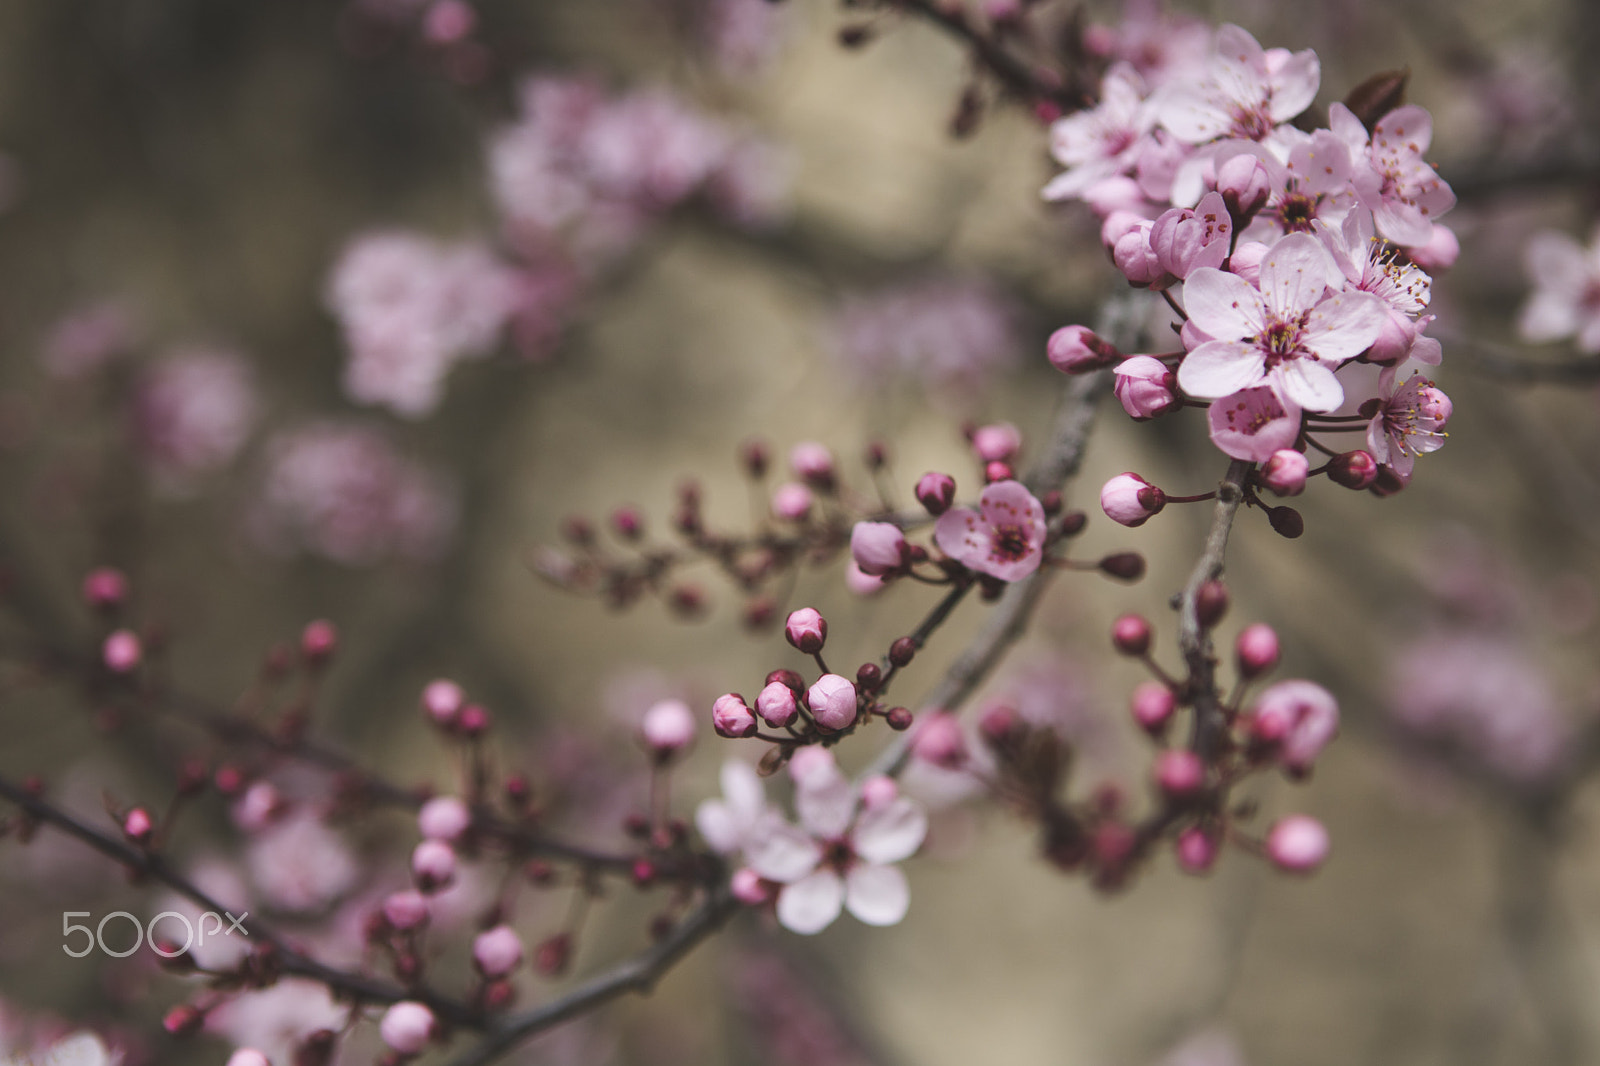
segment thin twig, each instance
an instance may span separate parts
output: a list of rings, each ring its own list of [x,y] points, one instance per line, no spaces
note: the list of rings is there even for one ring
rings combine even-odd
[[[1233,460],[1218,488],[1212,521],[1202,554],[1192,571],[1180,598],[1179,644],[1188,672],[1188,691],[1193,701],[1194,714],[1190,746],[1204,760],[1210,762],[1224,727],[1214,678],[1215,662],[1208,630],[1200,624],[1198,602],[1201,589],[1223,572],[1227,544],[1235,516],[1244,499],[1244,484],[1254,466],[1249,461]]]

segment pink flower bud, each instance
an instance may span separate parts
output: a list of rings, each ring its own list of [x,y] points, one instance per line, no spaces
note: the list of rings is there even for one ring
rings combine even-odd
[[[821,651],[825,644],[827,633],[827,623],[816,609],[807,607],[791,612],[786,621],[785,630],[786,639],[795,648],[805,654],[814,654]]]
[[[1116,243],[1126,233],[1142,224],[1148,224],[1149,220],[1146,216],[1136,211],[1123,209],[1115,209],[1107,213],[1102,212],[1101,242],[1108,255],[1113,255]]]
[[[1148,200],[1138,182],[1131,177],[1115,176],[1095,183],[1085,190],[1080,197],[1100,218],[1105,219],[1117,214],[1133,214],[1139,222],[1147,226],[1149,222],[1139,213],[1146,209]]]
[[[407,930],[420,926],[429,918],[429,908],[426,898],[418,892],[409,890],[392,893],[386,897],[382,905],[382,913],[392,927],[399,930]]]
[[[1124,655],[1133,656],[1141,656],[1148,652],[1152,637],[1152,630],[1149,622],[1138,614],[1125,614],[1114,621],[1112,629],[1112,641],[1117,650]]]
[[[1147,287],[1165,278],[1166,273],[1162,267],[1150,242],[1152,222],[1142,221],[1137,225],[1131,228],[1118,239],[1113,250],[1113,262],[1129,282],[1136,287]]]
[[[1133,717],[1144,730],[1153,734],[1161,731],[1171,719],[1176,709],[1176,698],[1166,684],[1152,679],[1137,685],[1132,692],[1130,706]]]
[[[1203,789],[1205,781],[1205,767],[1198,755],[1186,749],[1165,750],[1158,754],[1154,766],[1154,775],[1158,788],[1168,797],[1174,799],[1192,798]]]
[[[836,674],[824,674],[807,691],[807,703],[816,722],[824,728],[837,731],[848,727],[855,721],[857,712],[857,695],[855,687],[848,679]]]
[[[410,1001],[403,1001],[390,1006],[381,1020],[379,1030],[383,1042],[394,1051],[406,1056],[417,1055],[427,1046],[434,1032],[435,1020],[431,1011],[421,1003]]]
[[[116,674],[128,674],[138,667],[142,658],[142,645],[138,637],[131,630],[120,629],[106,636],[102,646],[102,660],[107,669]]]
[[[876,595],[882,591],[885,586],[885,581],[883,577],[869,574],[863,571],[853,559],[846,565],[845,578],[846,587],[855,595],[864,597]]]
[[[730,890],[734,898],[747,905],[756,906],[767,902],[770,897],[768,887],[759,874],[748,868],[741,868],[733,872],[730,883]]]
[[[1217,841],[1214,835],[1195,825],[1184,830],[1178,835],[1175,846],[1177,861],[1183,871],[1192,874],[1201,874],[1209,871],[1214,864],[1219,850]]]
[[[123,819],[123,832],[128,838],[136,843],[142,844],[147,843],[153,834],[154,824],[148,812],[144,808],[136,807],[129,811]]]
[[[752,735],[757,731],[758,727],[755,716],[740,695],[731,693],[720,697],[715,701],[712,710],[714,728],[719,735],[730,738],[740,738]]]
[[[473,961],[480,973],[489,978],[499,978],[508,975],[520,964],[524,956],[523,945],[515,931],[506,925],[499,925],[478,935],[473,942]]]
[[[946,474],[935,472],[928,472],[919,479],[915,488],[915,495],[920,504],[932,515],[937,516],[943,514],[952,505],[956,489],[956,484],[953,478]]]
[[[1291,815],[1279,820],[1270,830],[1265,842],[1267,857],[1280,869],[1293,873],[1309,873],[1317,869],[1326,859],[1330,846],[1329,834],[1319,821],[1307,815]]]
[[[998,482],[1014,480],[1015,474],[1010,464],[1001,460],[990,460],[985,464],[984,477],[986,484],[992,484]]]
[[[1377,477],[1379,464],[1370,452],[1363,450],[1354,450],[1334,457],[1329,461],[1327,473],[1330,480],[1347,488],[1358,490],[1364,489],[1371,485]]]
[[[1229,251],[1233,230],[1233,221],[1221,195],[1214,192],[1206,195],[1194,209],[1174,208],[1164,213],[1153,223],[1150,233],[1150,244],[1162,273],[1181,279],[1187,278],[1192,271],[1203,267],[1220,268]]]
[[[126,576],[116,568],[102,567],[90,571],[84,578],[81,587],[81,594],[85,603],[92,608],[99,610],[109,610],[120,606],[126,598],[128,586]]]
[[[893,778],[880,774],[866,778],[861,784],[861,805],[866,810],[878,810],[886,807],[899,796],[898,786]]]
[[[320,667],[328,661],[337,649],[338,639],[337,629],[330,621],[319,619],[306,624],[302,632],[300,646],[303,659],[312,667]]]
[[[835,460],[830,450],[820,443],[802,442],[791,450],[789,458],[791,468],[797,477],[811,486],[825,490],[832,487],[835,474]]]
[[[1176,391],[1176,374],[1168,366],[1152,356],[1138,355],[1125,359],[1115,370],[1114,393],[1128,414],[1137,421],[1145,421],[1174,410],[1182,405]]]
[[[1258,623],[1247,627],[1238,636],[1236,642],[1236,655],[1240,675],[1247,679],[1253,679],[1271,670],[1278,662],[1280,651],[1278,638],[1274,630],[1265,624]]]
[[[1020,449],[1022,441],[1020,431],[1011,423],[997,423],[979,427],[973,431],[971,442],[974,451],[980,459],[986,462],[1000,461],[1006,462],[1013,458]]]
[[[782,728],[791,722],[798,712],[798,702],[793,689],[779,681],[773,681],[764,687],[758,696],[756,709],[762,719],[774,727]]]
[[[1101,489],[1101,505],[1104,512],[1113,520],[1128,527],[1138,527],[1164,507],[1166,500],[1162,491],[1134,473],[1127,472],[1109,480]]]
[[[806,485],[796,482],[787,482],[778,486],[773,493],[771,507],[774,516],[787,521],[801,521],[807,517],[813,506],[813,493]]]
[[[470,826],[472,818],[471,811],[461,799],[451,796],[432,798],[421,807],[418,818],[419,830],[424,839],[450,841],[458,839]]]
[[[199,1032],[206,1018],[200,1009],[190,1004],[181,1004],[170,1009],[164,1016],[162,1024],[165,1031],[170,1035],[177,1038],[188,1038]]]
[[[945,769],[958,769],[966,763],[968,756],[967,744],[958,719],[948,712],[937,711],[920,717],[920,725],[911,738],[911,748],[913,755],[927,762]]]
[[[896,525],[883,522],[857,522],[852,530],[851,549],[852,558],[864,574],[881,576],[899,571],[905,563],[908,549],[903,533]]]
[[[226,1066],[271,1066],[270,1060],[261,1052],[252,1048],[240,1048],[235,1051],[226,1062]]]
[[[423,709],[436,724],[447,727],[453,725],[464,703],[464,694],[460,686],[450,680],[439,679],[429,683],[424,689],[421,698]]]
[[[1260,266],[1269,250],[1269,246],[1259,241],[1241,241],[1229,258],[1229,271],[1237,275],[1252,285],[1260,285]]]
[[[464,736],[475,737],[487,732],[491,723],[491,717],[487,709],[479,704],[470,703],[463,706],[455,722],[455,728]]]
[[[640,730],[645,744],[660,756],[675,754],[686,748],[692,740],[694,731],[693,713],[685,702],[675,699],[666,699],[653,704],[642,716]]]
[[[1258,699],[1251,718],[1251,732],[1257,739],[1278,745],[1280,759],[1286,769],[1298,773],[1306,772],[1326,745],[1338,732],[1340,717],[1337,703],[1332,694],[1321,686],[1307,680],[1289,680],[1276,683],[1263,691]]]
[[[283,812],[285,805],[283,798],[274,785],[265,780],[252,783],[232,808],[231,813],[235,824],[242,830],[248,833],[262,830]]]
[[[419,888],[425,893],[431,893],[447,885],[453,880],[456,863],[455,854],[450,845],[442,841],[429,839],[422,842],[414,849],[411,864],[413,876]]]
[[[1216,187],[1234,221],[1242,227],[1266,205],[1271,193],[1272,180],[1264,161],[1249,152],[1241,152],[1218,164],[1216,171]]]
[[[1290,449],[1282,449],[1271,454],[1260,473],[1262,483],[1277,496],[1282,497],[1298,495],[1303,491],[1309,470],[1309,463],[1303,453]]]
[[[1052,365],[1061,372],[1069,374],[1080,374],[1114,365],[1122,358],[1121,353],[1112,345],[1081,325],[1070,325],[1054,331],[1047,343],[1047,356]]]

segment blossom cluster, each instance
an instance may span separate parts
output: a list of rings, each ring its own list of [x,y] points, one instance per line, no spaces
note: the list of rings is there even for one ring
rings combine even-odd
[[[1118,399],[1131,417],[1145,421],[1190,406],[1207,407],[1211,441],[1229,457],[1273,468],[1260,483],[1282,496],[1298,493],[1309,475],[1323,472],[1347,487],[1395,491],[1410,480],[1415,457],[1441,446],[1451,403],[1423,371],[1440,363],[1441,346],[1426,334],[1432,271],[1450,265],[1457,251],[1454,236],[1436,220],[1454,204],[1454,195],[1424,158],[1433,133],[1429,114],[1413,104],[1359,115],[1340,102],[1330,105],[1328,127],[1307,131],[1297,125],[1320,88],[1320,63],[1312,51],[1265,50],[1245,30],[1227,24],[1216,31],[1207,62],[1161,73],[1154,88],[1134,64],[1119,60],[1105,74],[1098,106],[1058,120],[1051,129],[1052,154],[1066,169],[1044,188],[1046,199],[1086,201],[1102,219],[1102,243],[1129,284],[1161,292],[1181,318],[1177,351],[1126,356],[1081,326],[1068,326],[1051,337],[1050,361],[1067,374],[1114,366]],[[1120,485],[1105,498],[1108,515],[1136,525],[1161,508],[1160,491]],[[1365,428],[1365,449],[1334,449],[1315,436]],[[1305,457],[1311,448],[1333,459],[1313,471]]]

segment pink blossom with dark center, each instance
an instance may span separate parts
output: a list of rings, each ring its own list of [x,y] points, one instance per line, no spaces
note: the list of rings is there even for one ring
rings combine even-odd
[[[1392,376],[1385,389],[1386,396],[1369,425],[1367,436],[1368,448],[1376,459],[1406,477],[1412,472],[1416,456],[1438,450],[1448,435],[1444,430],[1453,410],[1451,400],[1431,381],[1415,373],[1402,385],[1395,389]]]
[[[1211,441],[1225,454],[1233,458],[1265,463],[1278,451],[1291,448],[1299,435],[1301,424],[1301,410],[1292,404],[1286,404],[1270,387],[1256,386],[1213,401],[1207,413]]]
[[[1189,144],[1201,144],[1228,136],[1253,141],[1267,140],[1281,124],[1293,119],[1312,103],[1320,84],[1320,61],[1311,49],[1292,54],[1279,50],[1265,51],[1247,31],[1230,24],[1218,28],[1212,59],[1201,76],[1170,84],[1152,102],[1158,121],[1178,139]]]
[[[1327,294],[1330,282],[1338,283],[1331,259],[1316,236],[1293,233],[1274,244],[1262,261],[1259,290],[1235,275],[1204,267],[1185,282],[1184,302],[1192,326],[1211,339],[1192,349],[1179,367],[1178,384],[1192,396],[1216,399],[1265,383],[1286,400],[1315,412],[1335,411],[1343,402],[1344,392],[1333,370],[1363,352],[1377,337],[1387,317],[1382,303],[1370,294],[1345,290]]]
[[[940,516],[935,527],[934,539],[939,548],[952,558],[972,569],[1006,581],[1015,581],[1034,572],[1042,561],[1044,540],[1047,530],[1043,507],[1020,482],[1000,481],[987,486],[980,497],[980,509],[955,508]]]
[[[1055,201],[1080,197],[1091,185],[1132,170],[1146,137],[1155,126],[1155,114],[1145,102],[1145,85],[1137,73],[1127,64],[1115,64],[1103,79],[1099,104],[1055,121],[1050,130],[1050,148],[1054,159],[1068,169],[1050,182],[1042,192],[1043,199]]]
[[[1330,105],[1329,118],[1330,129],[1350,147],[1356,170],[1351,177],[1361,203],[1372,211],[1378,233],[1402,246],[1425,245],[1431,242],[1433,222],[1455,205],[1455,194],[1422,157],[1431,143],[1432,121],[1426,109],[1410,104],[1389,112],[1375,123],[1369,139],[1366,129],[1342,103]]]

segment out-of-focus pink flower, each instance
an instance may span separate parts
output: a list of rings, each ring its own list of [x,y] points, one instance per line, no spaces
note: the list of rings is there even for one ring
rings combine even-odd
[[[110,362],[131,352],[138,342],[139,332],[133,313],[124,305],[106,301],[75,311],[57,323],[45,339],[42,352],[43,365],[50,376],[63,380],[79,380],[95,372]]]
[[[419,831],[424,838],[447,841],[454,841],[463,835],[471,824],[472,814],[466,803],[454,796],[440,796],[432,799],[423,805],[418,816]]]
[[[675,754],[686,748],[693,739],[694,727],[693,713],[685,702],[678,699],[666,699],[652,704],[645,712],[640,725],[641,733],[646,743],[655,751],[663,755]]]
[[[320,421],[279,435],[267,447],[265,480],[246,520],[250,531],[259,545],[278,554],[312,553],[348,565],[369,565],[394,557],[425,562],[443,551],[456,521],[456,497],[441,479],[402,458],[382,433],[359,424]]]
[[[1014,364],[1019,350],[1015,309],[999,292],[981,281],[936,278],[846,300],[833,322],[834,350],[845,369],[866,382],[887,383],[902,375],[915,378],[936,389],[971,391]]]
[[[757,824],[761,823],[768,810],[761,781],[753,766],[737,760],[730,760],[722,766],[720,780],[724,797],[704,801],[697,807],[695,817],[696,826],[710,847],[722,855],[744,850]]]
[[[1068,168],[1045,187],[1041,196],[1051,201],[1078,198],[1094,184],[1133,170],[1145,137],[1155,125],[1155,114],[1145,102],[1145,86],[1139,75],[1128,64],[1117,64],[1104,76],[1099,104],[1055,121],[1050,130],[1050,149],[1057,162]]]
[[[474,940],[473,949],[474,963],[481,973],[490,978],[503,977],[510,973],[521,963],[524,953],[523,945],[515,930],[505,925],[499,925],[478,935]]]
[[[432,1038],[436,1024],[432,1012],[423,1004],[411,1001],[402,1001],[389,1007],[380,1022],[379,1031],[384,1043],[395,1051],[408,1056],[420,1053]]]
[[[277,909],[293,912],[315,912],[325,909],[352,889],[359,878],[359,868],[349,847],[338,834],[308,810],[290,816],[262,830],[252,839],[247,856],[251,878],[263,899]]]
[[[1525,266],[1534,283],[1534,290],[1519,315],[1518,328],[1524,340],[1540,343],[1574,337],[1578,350],[1592,354],[1600,353],[1600,227],[1596,227],[1589,248],[1584,248],[1568,235],[1553,231],[1537,233],[1527,246],[1524,257]]]
[[[1275,744],[1281,761],[1288,769],[1301,772],[1309,770],[1318,754],[1337,733],[1340,719],[1337,703],[1331,694],[1321,686],[1306,680],[1284,680],[1269,687],[1260,694],[1251,715],[1251,731],[1256,738]]]
[[[247,991],[225,1001],[206,1015],[205,1028],[238,1046],[257,1049],[275,1063],[291,1062],[296,1047],[310,1034],[322,1029],[339,1030],[347,1020],[348,1008],[335,1004],[326,985],[310,979],[288,977],[260,991]]]
[[[902,531],[892,523],[878,522],[857,522],[852,530],[851,551],[854,563],[864,574],[881,577],[899,570],[905,564],[907,545]]]
[[[1329,835],[1321,823],[1312,817],[1304,815],[1291,815],[1277,821],[1269,831],[1265,844],[1267,857],[1283,871],[1302,874],[1313,872],[1326,860],[1330,847]]]
[[[980,497],[980,509],[956,508],[941,515],[935,527],[935,542],[946,554],[972,569],[1005,581],[1015,581],[1034,572],[1042,561],[1046,524],[1043,507],[1020,482],[1000,481],[987,486]]]
[[[258,404],[251,366],[239,355],[221,350],[195,349],[180,352],[160,361],[142,373],[136,387],[134,403],[134,434],[142,457],[148,463],[156,485],[167,492],[181,495],[192,491],[198,479],[229,464],[247,440],[257,421]]]
[[[1310,49],[1290,55],[1277,50],[1266,52],[1248,32],[1230,23],[1218,29],[1211,61],[1201,76],[1169,84],[1152,102],[1155,115],[1164,127],[1185,144],[1200,144],[1226,137],[1255,141],[1266,141],[1281,125],[1296,117],[1312,103],[1320,84],[1320,61]]]

